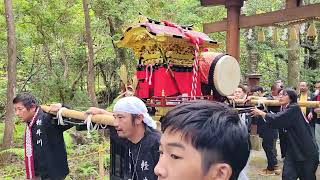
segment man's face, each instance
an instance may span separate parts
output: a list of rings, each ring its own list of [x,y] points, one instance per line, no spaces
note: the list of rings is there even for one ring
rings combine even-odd
[[[243,88],[237,88],[234,93],[235,99],[240,99],[244,98],[245,94],[243,90],[241,89]]]
[[[37,107],[33,106],[28,110],[27,109],[23,104],[22,102],[19,102],[15,104],[14,103],[15,113],[21,120],[21,121],[26,122],[30,121],[34,115],[35,113],[36,108]]]
[[[187,142],[182,138],[182,134],[179,132],[171,132],[165,131],[161,137],[159,151],[160,149],[160,157],[158,162],[154,170],[155,174],[158,176],[158,180],[209,180],[209,173],[204,174],[201,164],[202,164],[201,153],[195,149],[191,144]],[[215,168],[210,168],[209,172]]]
[[[259,96],[259,97],[263,96],[263,93],[260,91],[255,91],[257,92],[253,92],[253,96]]]
[[[280,105],[287,105],[290,101],[290,99],[287,93],[283,91],[282,90],[279,94],[279,99]]]
[[[305,82],[300,82],[299,88],[300,90],[300,92],[307,92],[308,88],[307,83]]]
[[[132,115],[130,113],[122,112],[114,112],[115,123],[114,121],[115,128],[119,137],[126,138],[130,138],[132,136],[134,129]]]
[[[278,96],[279,95],[279,91],[281,87],[279,86],[274,87],[271,91],[271,94],[274,96]]]

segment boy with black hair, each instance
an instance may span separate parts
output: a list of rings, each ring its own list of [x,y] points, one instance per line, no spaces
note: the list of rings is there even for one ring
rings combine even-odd
[[[257,96],[261,97],[264,96],[264,92],[263,87],[259,86],[253,86],[250,90],[253,96]]]
[[[188,180],[204,180],[219,179],[228,180],[226,179],[236,180],[247,162],[250,153],[249,142],[249,136],[247,128],[244,122],[240,120],[238,114],[226,105],[221,103],[208,101],[192,101],[180,104],[165,115],[161,121],[161,125],[163,134],[160,141],[160,159],[154,170],[159,180],[163,179],[168,180],[175,180],[179,179]]]

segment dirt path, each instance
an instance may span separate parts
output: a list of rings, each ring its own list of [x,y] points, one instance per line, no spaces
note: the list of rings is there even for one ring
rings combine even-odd
[[[260,151],[258,151],[252,150],[250,155],[249,162],[249,166],[247,172],[247,176],[248,176],[250,180],[281,180],[281,175],[273,176],[262,176],[258,174],[258,171],[264,168],[266,168],[267,164],[267,162],[265,154],[262,148]],[[280,159],[280,150],[279,143],[277,143],[278,160]],[[317,179],[320,179],[320,166],[318,166],[317,173]],[[279,161],[278,162],[281,167],[283,166],[283,162]]]

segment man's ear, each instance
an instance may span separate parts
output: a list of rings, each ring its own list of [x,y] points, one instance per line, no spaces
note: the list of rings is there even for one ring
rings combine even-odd
[[[208,176],[210,180],[229,180],[232,174],[232,169],[230,165],[225,163],[219,163],[211,165],[207,174],[207,178]]]
[[[138,114],[138,116],[136,116],[135,123],[137,125],[142,123],[144,118],[145,117],[141,114]]]
[[[37,108],[38,107],[34,104],[32,104],[30,108],[30,111],[34,111],[35,112]]]

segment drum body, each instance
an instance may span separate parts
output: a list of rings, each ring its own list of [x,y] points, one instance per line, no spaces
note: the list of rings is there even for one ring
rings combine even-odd
[[[205,52],[201,54],[199,62],[199,67],[201,86],[203,96],[204,95],[210,95],[212,90],[214,95],[227,96],[232,95],[235,90],[238,86],[240,82],[240,67],[236,59],[231,56],[221,53]]]

